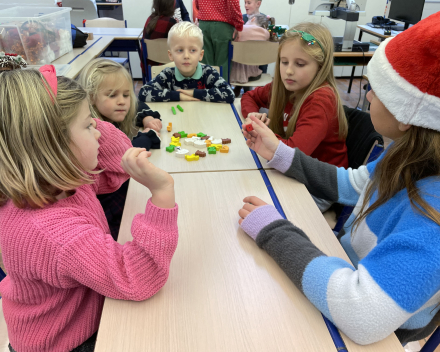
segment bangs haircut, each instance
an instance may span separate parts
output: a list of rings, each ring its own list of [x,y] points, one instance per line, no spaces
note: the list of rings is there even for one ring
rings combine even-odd
[[[132,79],[128,71],[120,64],[111,60],[102,58],[98,58],[89,62],[84,68],[79,78],[79,82],[87,92],[89,96],[90,106],[92,117],[114,124],[131,139],[134,135],[136,131],[135,124],[135,119],[137,108],[137,99],[133,87]],[[124,120],[119,123],[115,123],[104,116],[99,112],[94,103],[99,93],[106,90],[102,83],[109,77],[113,77],[117,83],[117,77],[123,77],[129,84],[130,107]],[[121,87],[123,83],[123,80],[121,80]],[[120,88],[117,86],[116,90]]]
[[[168,34],[168,38],[167,43],[169,48],[170,46],[171,38],[175,37],[176,36],[180,38],[183,37],[191,37],[198,38],[200,42],[201,48],[203,48],[203,34],[200,28],[194,24],[190,22],[182,21],[183,22],[179,22],[172,26]]]

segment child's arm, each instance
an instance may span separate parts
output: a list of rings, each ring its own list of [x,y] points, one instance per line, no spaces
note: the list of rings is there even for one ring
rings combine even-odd
[[[176,101],[180,101],[180,93],[172,90],[172,81],[174,74],[174,68],[166,68],[161,72],[152,80],[148,82],[140,89],[139,96],[139,100],[143,102],[157,102]]]
[[[180,5],[181,15],[182,20],[185,21],[191,22],[189,14],[182,0],[178,1],[179,5]]]
[[[233,103],[235,98],[235,94],[229,85],[220,75],[216,70],[206,64],[203,69],[203,75],[205,82],[205,89],[194,89],[193,96],[198,99],[202,101],[212,102],[227,103]]]
[[[373,248],[359,263],[357,269],[341,258],[329,257],[317,248],[302,230],[280,216],[273,206],[263,205],[251,210],[246,203],[247,210],[239,210],[248,214],[241,223],[242,228],[255,240],[259,247],[267,251],[294,283],[317,308],[354,342],[364,345],[382,340],[391,334],[405,323],[405,329],[422,329],[433,317],[438,299],[429,302],[438,291],[438,273],[440,269],[439,261],[431,259],[438,257],[439,245],[435,238],[435,226],[421,226],[426,221],[420,221],[416,224],[410,224],[414,219],[414,213],[409,205],[405,214],[396,214],[403,209],[386,214],[402,219],[408,219],[405,224],[391,228],[383,241],[378,242],[376,236],[365,222],[353,236],[350,241],[355,242],[359,239],[358,246]],[[251,202],[261,204],[252,198]],[[376,216],[383,217],[383,213]]]
[[[250,113],[258,113],[261,108],[268,108],[270,101],[270,92],[272,84],[270,83],[263,87],[257,87],[256,89],[248,91],[242,96],[241,101],[241,108],[243,117],[247,118]]]
[[[248,139],[246,142],[248,146],[264,158],[268,160],[268,165],[275,168],[289,177],[295,178],[306,186],[310,193],[316,197],[322,198],[330,201],[355,206],[364,187],[369,178],[370,173],[376,164],[381,158],[368,165],[368,167],[362,166],[356,170],[340,168],[317,160],[306,155],[297,148],[293,149],[280,142],[269,128],[262,122],[255,117],[251,117],[253,129],[255,129],[251,132],[243,131],[244,136]]]
[[[166,209],[155,206],[150,199],[147,204],[144,214],[139,214],[134,217],[131,230],[134,239],[122,245],[114,241],[111,235],[104,233],[101,228],[90,225],[85,217],[72,218],[68,221],[72,227],[72,239],[62,249],[59,255],[58,262],[60,285],[65,288],[70,288],[84,285],[109,298],[139,301],[147,299],[157,293],[166,282],[169,274],[170,261],[176,249],[178,237],[177,218],[178,209],[177,205],[170,209]],[[67,232],[65,236],[71,236]]]
[[[110,123],[95,119],[96,125],[96,129],[102,134],[98,141],[99,145],[98,164],[96,170],[103,170],[102,172],[94,176],[95,182],[92,186],[96,194],[102,194],[111,193],[117,190],[129,177],[129,176],[122,168],[120,164],[122,157],[129,148],[131,148],[131,142],[125,134]]]
[[[152,195],[151,199],[147,203],[145,213],[136,215],[133,220],[131,230],[133,241],[121,245],[113,241],[112,237],[104,232],[102,226],[96,227],[96,218],[91,222],[89,211],[85,203],[83,213],[67,216],[63,213],[53,215],[60,218],[53,220],[63,223],[64,238],[70,238],[63,246],[58,254],[57,260],[59,272],[58,278],[61,286],[67,288],[83,285],[87,286],[101,294],[115,299],[144,300],[155,294],[165,283],[168,276],[170,262],[176,248],[178,235],[177,224],[177,207],[175,203],[174,180],[169,174],[150,163],[148,159],[150,153],[139,149],[132,148],[124,154],[121,163],[123,167],[132,178],[149,189]]]
[[[137,112],[136,117],[136,126],[146,129],[148,128],[153,129],[158,132],[162,129],[162,125],[159,112],[151,110],[148,105],[142,102],[138,102]]]

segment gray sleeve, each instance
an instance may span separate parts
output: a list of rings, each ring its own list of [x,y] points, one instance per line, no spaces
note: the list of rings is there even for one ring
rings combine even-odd
[[[284,174],[289,177],[293,178],[304,184],[310,193],[316,197],[335,202],[338,200],[337,167],[318,160],[306,155],[297,148],[295,148],[295,153],[291,165]]]
[[[302,280],[303,274],[308,264],[316,257],[325,256],[309,239],[303,231],[285,219],[275,221],[263,228],[258,235],[256,239],[257,245],[268,253],[276,262],[298,288],[302,291]]]

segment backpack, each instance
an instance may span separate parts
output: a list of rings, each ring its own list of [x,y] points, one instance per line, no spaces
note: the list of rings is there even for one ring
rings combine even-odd
[[[88,43],[86,41],[88,37],[88,35],[84,33],[80,30],[73,24],[71,24],[71,28],[72,40],[73,48],[79,48],[84,46]]]

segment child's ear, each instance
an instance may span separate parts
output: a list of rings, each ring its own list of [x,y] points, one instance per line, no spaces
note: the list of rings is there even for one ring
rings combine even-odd
[[[398,127],[401,132],[405,132],[410,129],[411,125],[409,124],[405,124],[401,122],[400,121]]]
[[[173,63],[174,60],[172,54],[170,50],[168,50],[168,56],[171,62],[172,61]]]
[[[256,3],[257,5],[257,7],[258,9],[261,5],[262,1],[257,1]]]
[[[202,49],[200,53],[199,61],[201,61],[203,59],[204,55],[204,50]]]

